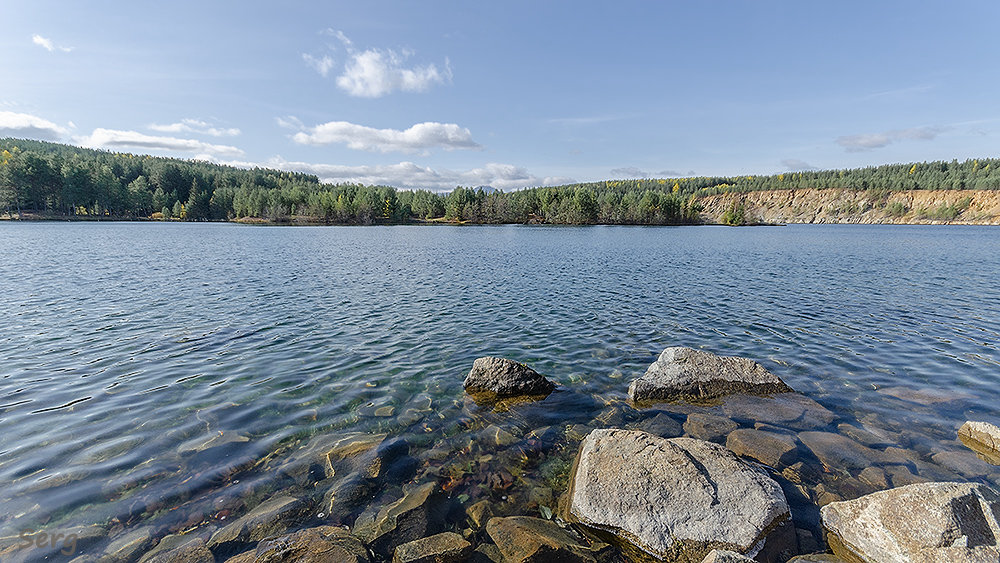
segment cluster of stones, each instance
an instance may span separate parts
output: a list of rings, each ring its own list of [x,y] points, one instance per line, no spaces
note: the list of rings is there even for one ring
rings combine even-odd
[[[974,477],[983,474],[982,464],[1000,461],[1000,429],[987,423],[968,422],[958,436],[983,459],[948,456],[955,473],[940,472],[860,427],[841,425],[840,434],[812,430],[833,423],[834,414],[796,392],[756,362],[684,348],[668,348],[627,390],[631,403],[643,410],[665,402],[679,404],[716,402],[725,417],[690,409],[682,425],[667,410],[646,419],[640,429],[581,427],[568,490],[559,500],[555,517],[497,516],[489,500],[472,503],[457,517],[455,503],[435,479],[417,475],[417,463],[405,441],[382,434],[346,433],[313,437],[275,468],[276,474],[303,487],[326,491],[318,504],[289,496],[270,497],[239,518],[206,533],[174,534],[156,540],[150,528],[135,529],[115,538],[100,557],[80,556],[73,563],[96,561],[272,563],[297,561],[392,562],[396,563],[677,561],[694,563],[806,561],[1000,561],[1000,494],[982,483],[926,482],[925,475]],[[544,399],[557,389],[554,384],[524,364],[501,358],[476,359],[463,387],[478,402],[509,406],[519,401]],[[806,490],[815,479],[809,472],[834,472],[856,499],[846,500],[828,491]],[[795,510],[814,511],[816,518],[833,553],[818,553],[824,546],[792,519]],[[479,434],[500,446],[516,439],[503,429],[493,425]],[[388,501],[378,492],[402,482],[401,494]],[[753,423],[754,428],[741,428],[737,421]]]

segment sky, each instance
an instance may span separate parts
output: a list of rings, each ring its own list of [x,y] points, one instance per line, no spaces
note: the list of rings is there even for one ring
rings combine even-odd
[[[889,163],[1000,156],[1000,74],[996,70],[1000,1],[980,1],[663,1],[341,2],[173,1],[175,2],[36,1],[3,3],[0,20],[0,134],[110,150],[313,173],[328,182],[356,182],[443,191],[462,186],[490,186],[508,191],[524,187],[621,178],[770,174],[788,171],[859,167]]]

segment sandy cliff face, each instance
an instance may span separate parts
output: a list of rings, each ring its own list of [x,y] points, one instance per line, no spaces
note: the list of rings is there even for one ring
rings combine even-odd
[[[983,224],[1000,225],[1000,191],[950,190],[919,190],[892,192],[879,194],[864,190],[836,189],[793,189],[724,194],[704,197],[699,200],[704,207],[700,215],[705,222],[718,223],[720,217],[732,202],[742,202],[752,220],[769,223],[851,223],[874,224]]]

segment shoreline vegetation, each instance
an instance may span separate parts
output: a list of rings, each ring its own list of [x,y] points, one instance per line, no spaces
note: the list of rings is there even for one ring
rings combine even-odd
[[[8,138],[0,139],[0,220],[115,220],[230,221],[246,224],[293,225],[458,224],[673,225],[709,224],[740,225],[799,223],[1000,224],[1000,158],[884,165],[850,170],[810,171],[758,176],[672,178],[615,180],[523,189],[507,193],[487,187],[457,187],[447,194],[382,186],[322,183],[315,175],[256,168],[248,170],[205,162],[101,151],[48,142]]]

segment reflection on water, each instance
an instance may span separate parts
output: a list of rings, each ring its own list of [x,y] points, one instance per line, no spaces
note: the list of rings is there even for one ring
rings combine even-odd
[[[797,439],[799,464],[781,469],[790,484],[799,482],[802,506],[924,478],[1000,482],[996,466],[977,465],[955,435],[965,419],[1000,421],[995,391],[1000,380],[1000,300],[995,257],[1000,255],[1000,229],[975,227],[799,226],[767,228],[481,227],[260,228],[231,225],[0,223],[0,287],[4,316],[0,349],[0,538],[10,538],[25,530],[89,528],[89,549],[99,553],[115,534],[141,526],[150,530],[149,546],[164,535],[219,526],[279,492],[305,499],[316,509],[312,522],[349,523],[372,497],[398,498],[403,483],[433,479],[462,506],[489,498],[497,514],[554,512],[579,440],[593,427],[643,428],[666,436],[697,433],[689,414],[722,416],[739,426],[789,434],[819,430],[847,437],[879,453],[879,475],[816,457],[812,452],[834,438],[813,434]],[[728,401],[713,406],[661,405],[636,411],[625,402],[627,386],[666,346],[683,345],[757,359],[830,416],[778,402],[765,409]],[[545,401],[496,410],[476,404],[463,394],[462,381],[476,356],[501,355],[525,362],[561,386]],[[298,474],[288,463],[323,441],[359,438],[385,434],[384,471],[364,478],[365,499],[330,501],[344,474]]]

